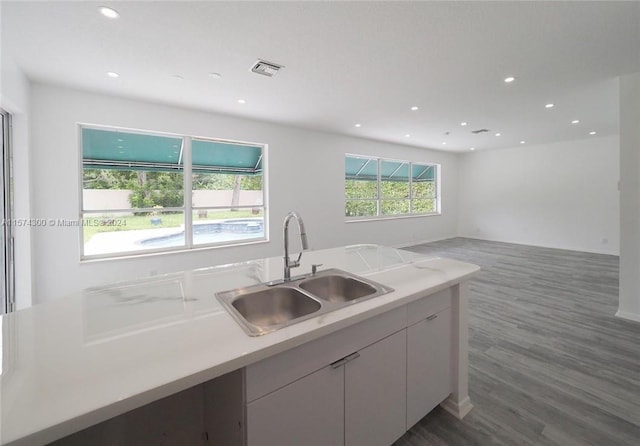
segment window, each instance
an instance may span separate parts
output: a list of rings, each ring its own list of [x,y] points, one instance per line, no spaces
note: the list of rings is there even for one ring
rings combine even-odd
[[[265,215],[265,200],[263,184],[263,161],[265,148],[261,145],[164,134],[81,126],[82,180],[81,219],[77,224],[81,227],[82,258],[109,257],[145,252],[154,252],[243,243],[266,239]]]
[[[376,158],[347,154],[345,158],[345,216],[350,220],[359,220],[369,218],[435,214],[439,212],[439,166],[435,164],[427,164],[414,162]]]

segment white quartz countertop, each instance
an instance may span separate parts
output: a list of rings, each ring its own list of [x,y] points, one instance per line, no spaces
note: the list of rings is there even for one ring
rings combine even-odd
[[[313,264],[323,264],[322,268],[339,268],[394,288],[394,292],[342,308],[259,337],[249,337],[223,308],[214,293],[282,278],[282,257],[258,260],[170,274],[99,288],[2,316],[0,331],[2,338],[2,367],[0,395],[0,443],[4,445],[44,444],[174,393],[188,388],[399,306],[467,279],[480,269],[474,265],[448,259],[427,257],[407,251],[373,245],[357,245],[347,247],[304,252],[301,266],[292,271],[294,275],[309,273]]]

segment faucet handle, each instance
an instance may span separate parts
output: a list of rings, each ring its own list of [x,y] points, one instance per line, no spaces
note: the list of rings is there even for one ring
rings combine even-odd
[[[319,267],[324,265],[322,264],[312,264],[312,270],[311,274],[314,275],[316,274],[318,266]]]

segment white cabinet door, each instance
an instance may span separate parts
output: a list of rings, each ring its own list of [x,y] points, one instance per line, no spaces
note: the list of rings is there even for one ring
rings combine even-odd
[[[344,367],[334,368],[328,366],[252,402],[247,405],[247,446],[323,446],[344,445]]]
[[[402,330],[357,352],[361,355],[345,364],[345,446],[389,446],[398,438],[403,435],[406,429],[406,330]]]
[[[446,398],[451,392],[451,309],[448,308],[407,328],[407,420],[406,429],[409,429]]]

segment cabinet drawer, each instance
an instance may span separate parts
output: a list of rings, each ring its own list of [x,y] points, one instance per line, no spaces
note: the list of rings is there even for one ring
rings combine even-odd
[[[406,327],[407,310],[406,305],[374,317],[315,340],[276,355],[246,367],[246,401],[250,402],[277,389],[326,366],[354,352],[394,333]]]
[[[452,288],[449,288],[435,293],[413,302],[408,305],[408,317],[407,326],[412,325],[451,306],[452,292]]]

